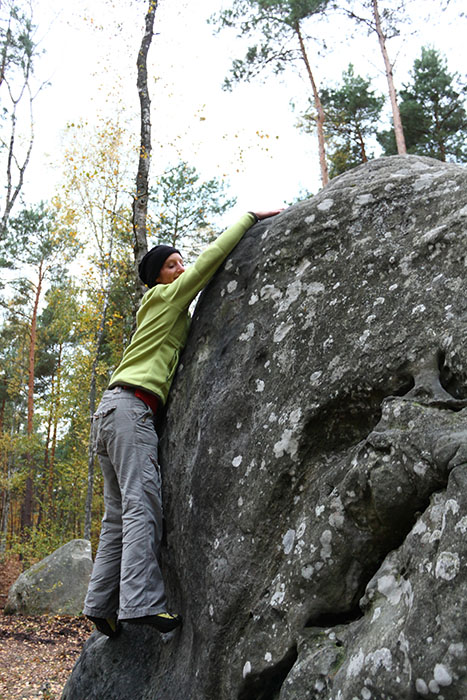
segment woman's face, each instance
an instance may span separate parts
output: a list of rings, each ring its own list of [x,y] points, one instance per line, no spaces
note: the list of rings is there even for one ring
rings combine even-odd
[[[156,279],[156,282],[160,284],[169,284],[179,277],[185,270],[182,258],[179,253],[173,253],[166,259],[159,273],[159,275]]]

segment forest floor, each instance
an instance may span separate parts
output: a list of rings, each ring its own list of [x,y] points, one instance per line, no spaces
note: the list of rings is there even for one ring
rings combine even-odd
[[[21,563],[15,558],[10,558],[0,562],[0,700],[59,700],[64,686],[79,655],[83,645],[93,629],[93,625],[84,616],[77,617],[44,615],[38,616],[6,615],[2,612],[6,602],[9,587],[21,572]]]

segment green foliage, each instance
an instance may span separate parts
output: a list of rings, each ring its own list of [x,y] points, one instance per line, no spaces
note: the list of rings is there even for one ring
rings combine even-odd
[[[325,114],[324,131],[329,145],[328,154],[330,165],[330,176],[333,177],[355,166],[367,161],[371,154],[368,147],[368,140],[376,134],[378,122],[385,99],[383,95],[378,95],[370,87],[371,81],[355,74],[353,65],[349,64],[348,69],[342,73],[342,84],[336,87],[324,87],[321,91],[321,100]],[[299,123],[299,127],[308,132],[315,129],[315,121],[312,110],[304,114]]]
[[[466,135],[467,117],[465,106],[465,98],[467,91],[465,79],[462,84],[459,75],[448,71],[446,59],[437,49],[424,47],[420,58],[415,60],[410,82],[406,84],[400,94],[400,111],[408,153],[430,156],[442,161],[451,160],[462,162],[467,162],[467,139]],[[378,140],[383,148],[385,156],[397,153],[392,129],[378,133]]]
[[[299,43],[293,42],[298,28],[303,21],[324,13],[330,4],[330,0],[234,0],[231,8],[211,17],[210,22],[222,28],[236,28],[239,36],[257,37],[257,42],[249,47],[244,58],[233,60],[230,76],[225,79],[224,88],[230,90],[237,82],[253,80],[264,68],[271,70],[276,74],[281,72],[289,62],[297,60],[300,56]]]
[[[235,198],[228,198],[225,183],[217,178],[202,181],[195,168],[183,161],[165,171],[158,179],[156,187],[152,189],[150,195],[151,233],[156,236],[158,243],[165,243],[177,247],[181,247],[186,261],[190,261],[215,236],[214,221],[229,209],[235,205]]]
[[[21,538],[15,535],[11,539],[9,549],[14,553],[20,555],[25,570],[50,554],[68,541],[62,527],[55,521],[50,521],[47,528],[35,527],[31,529]]]
[[[15,69],[25,70],[34,54],[36,46],[33,37],[36,28],[31,21],[31,17],[26,15],[22,8],[13,2],[2,2],[0,9],[0,58],[1,64],[0,83],[5,79],[9,79]]]

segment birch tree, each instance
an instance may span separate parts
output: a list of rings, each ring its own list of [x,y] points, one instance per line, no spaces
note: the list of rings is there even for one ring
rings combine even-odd
[[[147,63],[148,55],[154,32],[155,14],[159,0],[149,0],[143,36],[137,58],[137,85],[140,107],[140,144],[135,193],[133,199],[133,230],[134,242],[135,276],[139,283],[138,266],[147,251],[147,219],[149,188],[149,177],[152,147],[151,138],[151,102],[149,92]],[[140,296],[144,293],[144,285],[139,284]]]
[[[9,218],[23,186],[25,173],[29,163],[34,141],[33,103],[35,99],[46,83],[37,83],[34,77],[34,66],[40,49],[35,39],[36,27],[33,21],[32,2],[24,2],[20,5],[14,0],[7,0],[0,4],[0,96],[3,112],[0,122],[0,153],[4,187],[3,200],[0,211],[0,239],[5,237]]]

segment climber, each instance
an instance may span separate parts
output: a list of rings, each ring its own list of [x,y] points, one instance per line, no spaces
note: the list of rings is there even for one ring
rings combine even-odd
[[[188,307],[249,228],[257,221],[277,214],[280,210],[246,213],[221,235],[201,254],[193,265],[185,269],[180,251],[170,246],[159,245],[150,250],[143,258],[139,266],[140,279],[150,288],[143,297],[137,316],[136,330],[93,417],[92,438],[104,477],[104,499],[105,509],[98,548],[83,611],[103,634],[113,638],[120,632],[122,622],[150,625],[164,634],[181,625],[181,616],[167,611],[164,586],[159,563],[162,533],[161,477],[158,462],[158,438],[153,421],[165,403],[177,367],[179,354],[186,341],[189,324]]]

